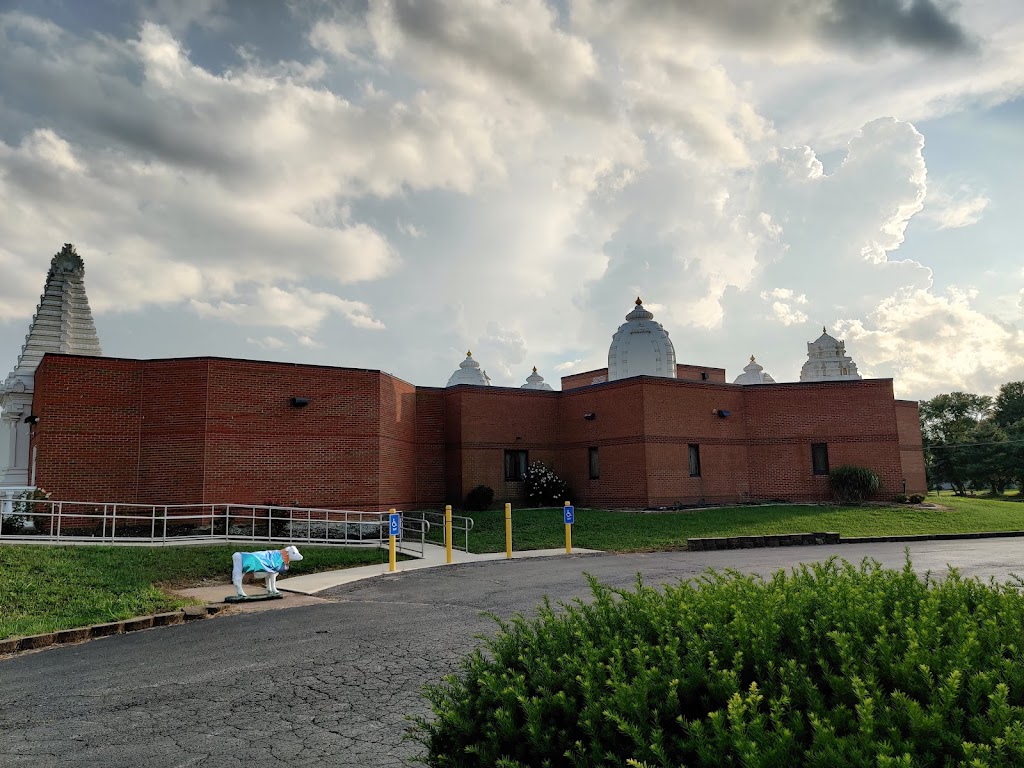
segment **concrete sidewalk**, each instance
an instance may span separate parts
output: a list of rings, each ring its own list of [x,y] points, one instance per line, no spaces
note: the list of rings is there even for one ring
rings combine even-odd
[[[305,595],[314,595],[321,591],[342,585],[390,573],[386,562],[382,564],[358,567],[280,579],[276,582],[279,590]],[[436,545],[426,544],[423,557],[397,562],[397,572],[402,573],[427,568],[442,567],[446,565],[446,553],[444,548]],[[471,563],[506,559],[505,552],[495,553],[475,554],[453,549],[453,564]],[[567,556],[564,548],[513,552],[513,559],[521,559],[542,557]],[[573,547],[572,554],[592,554],[599,551]]]
[[[380,564],[328,571],[305,575],[278,579],[277,586],[281,592],[289,593],[281,600],[274,600],[229,604],[228,613],[253,612],[323,603],[329,601],[314,596],[319,592],[346,584],[389,574],[387,562]],[[426,544],[423,557],[398,562],[396,574],[428,568],[443,567],[447,564],[445,549],[441,546]],[[174,590],[179,594],[195,598],[209,604],[223,604],[226,597],[234,594],[234,587],[229,581],[221,585]],[[506,559],[504,553],[473,554],[453,549],[453,565]],[[513,559],[566,556],[564,548],[513,552]],[[263,593],[262,581],[244,586],[250,595],[259,595]],[[593,554],[598,550],[573,548],[572,555]]]

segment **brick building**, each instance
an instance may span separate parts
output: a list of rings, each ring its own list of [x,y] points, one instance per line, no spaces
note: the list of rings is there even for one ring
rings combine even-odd
[[[565,378],[562,391],[476,386],[418,387],[379,371],[213,358],[142,360],[47,354],[36,371],[31,442],[36,482],[59,498],[154,503],[224,502],[289,504],[371,510],[432,507],[460,501],[477,483],[493,487],[497,501],[522,502],[524,485],[518,478],[524,461],[544,460],[568,481],[576,504],[635,507],[721,502],[827,499],[827,468],[850,463],[875,469],[883,479],[883,496],[926,490],[917,402],[895,400],[890,379],[836,381],[745,386],[725,383],[723,370],[679,365],[680,378],[641,376],[574,387],[581,379],[601,378],[601,371]]]
[[[3,433],[0,437],[0,487],[38,486],[65,500],[150,503],[250,503],[370,510],[427,508],[460,503],[472,486],[492,486],[497,501],[524,502],[522,473],[528,462],[543,460],[568,482],[574,502],[584,505],[639,507],[768,500],[826,500],[828,468],[850,463],[875,469],[883,479],[882,498],[926,489],[917,403],[894,399],[891,379],[862,380],[841,342],[826,333],[810,344],[799,383],[777,383],[752,359],[731,385],[723,369],[678,363],[669,334],[639,301],[612,337],[607,368],[563,377],[561,391],[553,391],[535,370],[523,388],[494,387],[470,352],[444,388],[415,386],[381,371],[215,358],[132,360],[102,357],[84,290],[84,266],[69,244],[54,259],[22,356],[0,391]]]

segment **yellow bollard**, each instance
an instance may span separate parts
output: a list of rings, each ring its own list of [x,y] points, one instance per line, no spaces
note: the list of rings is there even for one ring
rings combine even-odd
[[[565,532],[566,550],[566,554],[571,554],[571,530],[572,528],[571,524],[565,524]],[[564,507],[572,506],[569,501],[564,501]]]
[[[395,572],[397,569],[396,544],[396,536],[389,533],[389,572]],[[388,511],[390,516],[396,513],[396,509],[392,508]],[[390,518],[389,520],[389,527],[390,525]]]
[[[505,523],[506,545],[506,558],[511,560],[512,556],[512,511],[510,503],[505,503]]]
[[[445,535],[446,557],[446,563],[451,564],[453,561],[453,532],[452,509],[451,505],[446,505],[445,510]]]

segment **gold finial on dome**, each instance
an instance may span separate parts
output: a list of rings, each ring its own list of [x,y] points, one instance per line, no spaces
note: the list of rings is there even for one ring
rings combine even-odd
[[[537,367],[535,366],[533,366],[532,370],[533,374],[536,374],[537,372]]]
[[[750,361],[751,363],[755,362],[755,356],[753,355],[750,356]]]
[[[635,302],[636,305],[638,306],[642,305],[642,301],[640,297],[638,296]]]
[[[472,353],[471,350],[467,350],[467,354],[466,352],[467,357],[472,357]]]
[[[827,329],[825,325],[824,324],[822,328],[823,334],[827,334]]]

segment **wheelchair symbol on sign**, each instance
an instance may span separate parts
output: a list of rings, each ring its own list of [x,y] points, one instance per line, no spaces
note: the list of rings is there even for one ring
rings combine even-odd
[[[389,535],[394,536],[398,536],[400,533],[400,514],[391,514],[389,517]]]
[[[564,506],[564,523],[567,525],[572,525],[574,522],[574,506]]]

